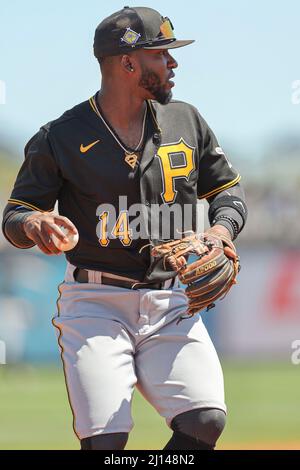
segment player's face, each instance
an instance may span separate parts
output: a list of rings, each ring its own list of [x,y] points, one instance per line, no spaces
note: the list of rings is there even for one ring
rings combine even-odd
[[[172,99],[172,88],[175,84],[171,79],[175,75],[173,71],[178,65],[174,58],[169,54],[168,50],[142,50],[140,56],[141,75],[139,83],[139,86],[148,92],[146,98],[150,98],[155,100],[162,104],[166,104]]]

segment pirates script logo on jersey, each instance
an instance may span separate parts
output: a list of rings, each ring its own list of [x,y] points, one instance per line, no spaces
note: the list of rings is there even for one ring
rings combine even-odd
[[[163,191],[161,195],[163,202],[169,204],[175,201],[177,193],[175,187],[176,179],[185,178],[187,182],[191,174],[195,169],[194,152],[195,148],[186,143],[182,137],[178,142],[161,145],[157,152],[156,156],[159,160],[162,175],[163,187]]]

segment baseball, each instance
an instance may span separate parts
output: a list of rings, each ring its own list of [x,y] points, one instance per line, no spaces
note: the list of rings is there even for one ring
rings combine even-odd
[[[68,251],[74,248],[77,244],[79,239],[79,235],[71,232],[69,230],[62,226],[59,227],[68,238],[68,242],[64,243],[60,240],[53,234],[51,235],[52,239],[53,242],[58,249],[62,251]]]

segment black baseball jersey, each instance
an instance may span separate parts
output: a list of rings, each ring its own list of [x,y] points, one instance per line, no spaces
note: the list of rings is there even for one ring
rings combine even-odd
[[[148,100],[144,145],[139,161],[134,165],[133,156],[127,156],[104,120],[100,118],[95,96],[65,112],[61,117],[43,126],[25,147],[25,160],[19,172],[9,203],[23,206],[33,210],[52,211],[57,200],[59,213],[73,221],[79,232],[79,242],[74,249],[66,253],[67,260],[79,267],[103,271],[131,277],[143,281],[164,279],[171,276],[151,261],[149,243],[159,243],[163,237],[164,219],[161,215],[153,219],[153,207],[192,207],[192,214],[187,228],[195,229],[195,209],[198,198],[208,198],[238,183],[240,177],[228,161],[211,130],[195,108],[187,103],[172,101],[165,106]],[[143,206],[144,235],[137,239],[133,236],[132,223],[137,227],[137,215],[132,208]],[[178,222],[174,218],[168,238],[178,238]]]

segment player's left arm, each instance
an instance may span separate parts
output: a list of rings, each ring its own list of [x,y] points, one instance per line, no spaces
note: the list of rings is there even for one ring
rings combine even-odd
[[[209,210],[208,214],[210,225],[213,227],[221,226],[227,229],[232,240],[236,239],[238,235],[244,227],[247,219],[248,212],[243,188],[239,182],[237,184],[229,188],[218,193],[214,196],[207,198],[209,205]]]
[[[198,113],[200,128],[199,153],[199,173],[197,187],[199,199],[205,198],[210,205],[208,214],[211,227],[217,227],[213,230],[226,230],[230,235],[231,239],[235,239],[238,235],[245,225],[247,217],[247,209],[244,191],[240,183],[241,177],[239,173],[233,166],[223,150],[220,146],[216,137],[202,116]]]

